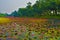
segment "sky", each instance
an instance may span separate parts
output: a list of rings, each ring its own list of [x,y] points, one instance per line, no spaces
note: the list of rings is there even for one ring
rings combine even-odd
[[[10,13],[14,11],[14,10],[18,10],[18,8],[22,8],[26,7],[27,3],[30,2],[33,4],[34,4],[36,0],[0,0],[0,12],[3,13]]]

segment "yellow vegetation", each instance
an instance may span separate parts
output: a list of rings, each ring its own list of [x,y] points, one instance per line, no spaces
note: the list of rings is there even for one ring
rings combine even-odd
[[[0,23],[6,23],[10,22],[10,19],[9,18],[5,18],[1,17],[0,19]]]

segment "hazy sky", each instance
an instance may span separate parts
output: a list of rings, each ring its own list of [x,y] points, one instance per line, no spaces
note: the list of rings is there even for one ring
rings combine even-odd
[[[10,13],[15,10],[18,10],[18,8],[24,7],[28,4],[25,4],[30,1],[30,2],[34,4],[36,0],[0,0],[0,12],[5,13]]]

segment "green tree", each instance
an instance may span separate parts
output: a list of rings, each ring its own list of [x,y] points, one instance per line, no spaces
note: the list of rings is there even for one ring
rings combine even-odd
[[[0,17],[7,17],[9,15],[6,13],[0,13]]]
[[[15,12],[12,12],[10,16],[17,17],[19,16],[17,12],[18,11],[13,11]]]

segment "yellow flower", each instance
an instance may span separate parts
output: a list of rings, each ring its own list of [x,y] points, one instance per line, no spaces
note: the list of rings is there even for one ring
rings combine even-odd
[[[51,40],[53,40],[53,38],[48,39]]]
[[[51,30],[48,30],[48,33],[51,33]]]
[[[45,32],[45,36],[52,36],[50,34],[46,33]]]

